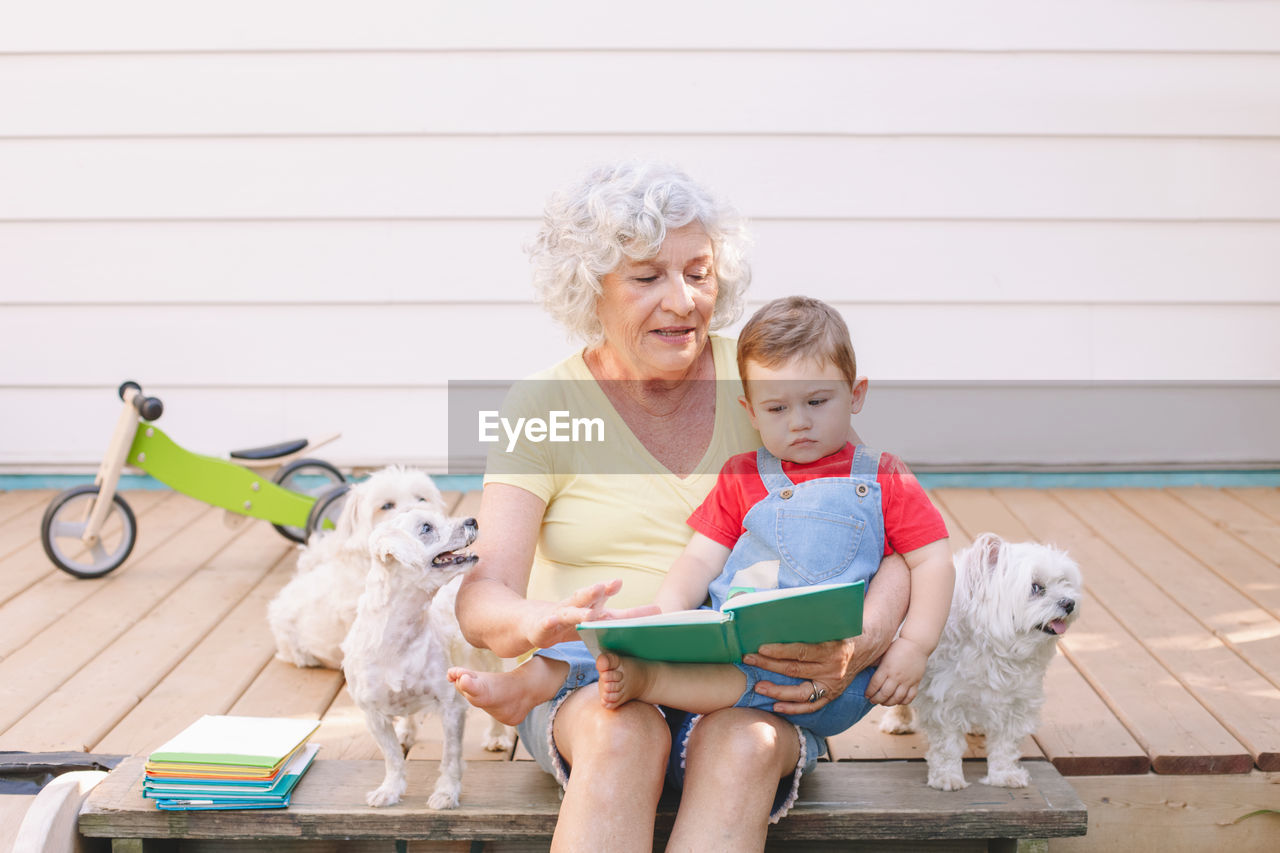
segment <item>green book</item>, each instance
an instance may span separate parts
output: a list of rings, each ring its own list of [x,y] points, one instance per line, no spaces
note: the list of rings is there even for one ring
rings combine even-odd
[[[727,663],[740,662],[744,654],[754,653],[763,644],[796,642],[817,643],[860,635],[865,581],[853,583],[820,585],[746,593],[735,596],[719,611],[707,609],[674,612],[626,619],[585,622],[576,626],[580,637],[594,654],[609,651],[632,657],[675,662]]]

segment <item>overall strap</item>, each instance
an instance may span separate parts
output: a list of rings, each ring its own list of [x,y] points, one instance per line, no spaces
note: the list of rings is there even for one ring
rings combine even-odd
[[[880,464],[881,452],[860,444],[855,447],[854,457],[851,464],[850,476],[876,480]]]
[[[794,485],[782,469],[780,460],[761,445],[757,452],[757,467],[759,475],[769,493],[777,491]]]

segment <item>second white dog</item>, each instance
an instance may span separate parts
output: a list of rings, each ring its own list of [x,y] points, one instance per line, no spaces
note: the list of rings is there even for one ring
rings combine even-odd
[[[379,470],[350,489],[334,530],[313,534],[298,557],[296,575],[277,594],[268,606],[268,622],[277,646],[277,657],[298,667],[342,668],[341,644],[355,619],[357,602],[364,589],[369,567],[369,535],[380,520],[416,505],[444,509],[443,497],[428,474],[420,470],[393,466]]]
[[[374,807],[397,804],[405,790],[405,758],[414,742],[421,715],[435,711],[442,715],[444,732],[441,771],[427,805],[435,810],[457,807],[461,788],[463,734],[468,703],[447,680],[446,673],[451,664],[500,671],[499,658],[464,643],[453,612],[457,584],[449,584],[477,559],[467,549],[479,532],[474,519],[451,519],[435,508],[410,509],[378,524],[368,540],[371,557],[364,594],[360,597],[354,623],[341,648],[348,692],[366,716],[367,725],[384,756],[386,778],[366,799]],[[506,728],[494,720],[485,749],[509,750],[514,742]]]
[[[961,766],[968,732],[985,732],[988,773],[982,784],[1014,788],[1028,785],[1029,775],[1019,762],[1021,740],[1036,729],[1044,699],[1043,679],[1059,638],[1078,616],[1082,585],[1080,570],[1066,553],[1037,543],[1007,543],[994,534],[981,534],[969,548],[956,555],[956,584],[950,616],[912,704],[889,708],[879,727],[887,733],[912,732],[913,707],[929,743],[926,755],[929,786],[950,791],[967,787]]]

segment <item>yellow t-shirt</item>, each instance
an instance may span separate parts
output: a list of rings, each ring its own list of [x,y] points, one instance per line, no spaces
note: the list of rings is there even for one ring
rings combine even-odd
[[[532,599],[560,601],[579,588],[615,578],[623,579],[622,591],[610,601],[611,606],[626,607],[651,603],[667,570],[686,545],[692,532],[685,521],[711,490],[721,466],[733,455],[758,448],[760,440],[738,400],[742,392],[736,369],[736,341],[711,334],[709,339],[716,371],[715,426],[707,451],[693,472],[685,478],[676,477],[648,452],[613,408],[579,352],[511,389],[501,413],[514,425],[521,416],[550,424],[559,411],[558,434],[577,440],[550,441],[552,429],[544,430],[544,439],[501,442],[490,448],[484,483],[503,483],[523,488],[548,503],[537,545],[527,596]],[[576,420],[580,429],[575,437],[569,424]]]

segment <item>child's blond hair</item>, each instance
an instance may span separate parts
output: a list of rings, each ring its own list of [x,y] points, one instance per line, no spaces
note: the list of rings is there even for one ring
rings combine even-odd
[[[737,357],[738,369],[748,398],[746,365],[749,360],[771,368],[797,357],[833,363],[853,388],[857,381],[856,358],[847,326],[839,313],[823,301],[803,296],[790,296],[771,301],[756,312],[743,328],[738,338]]]

